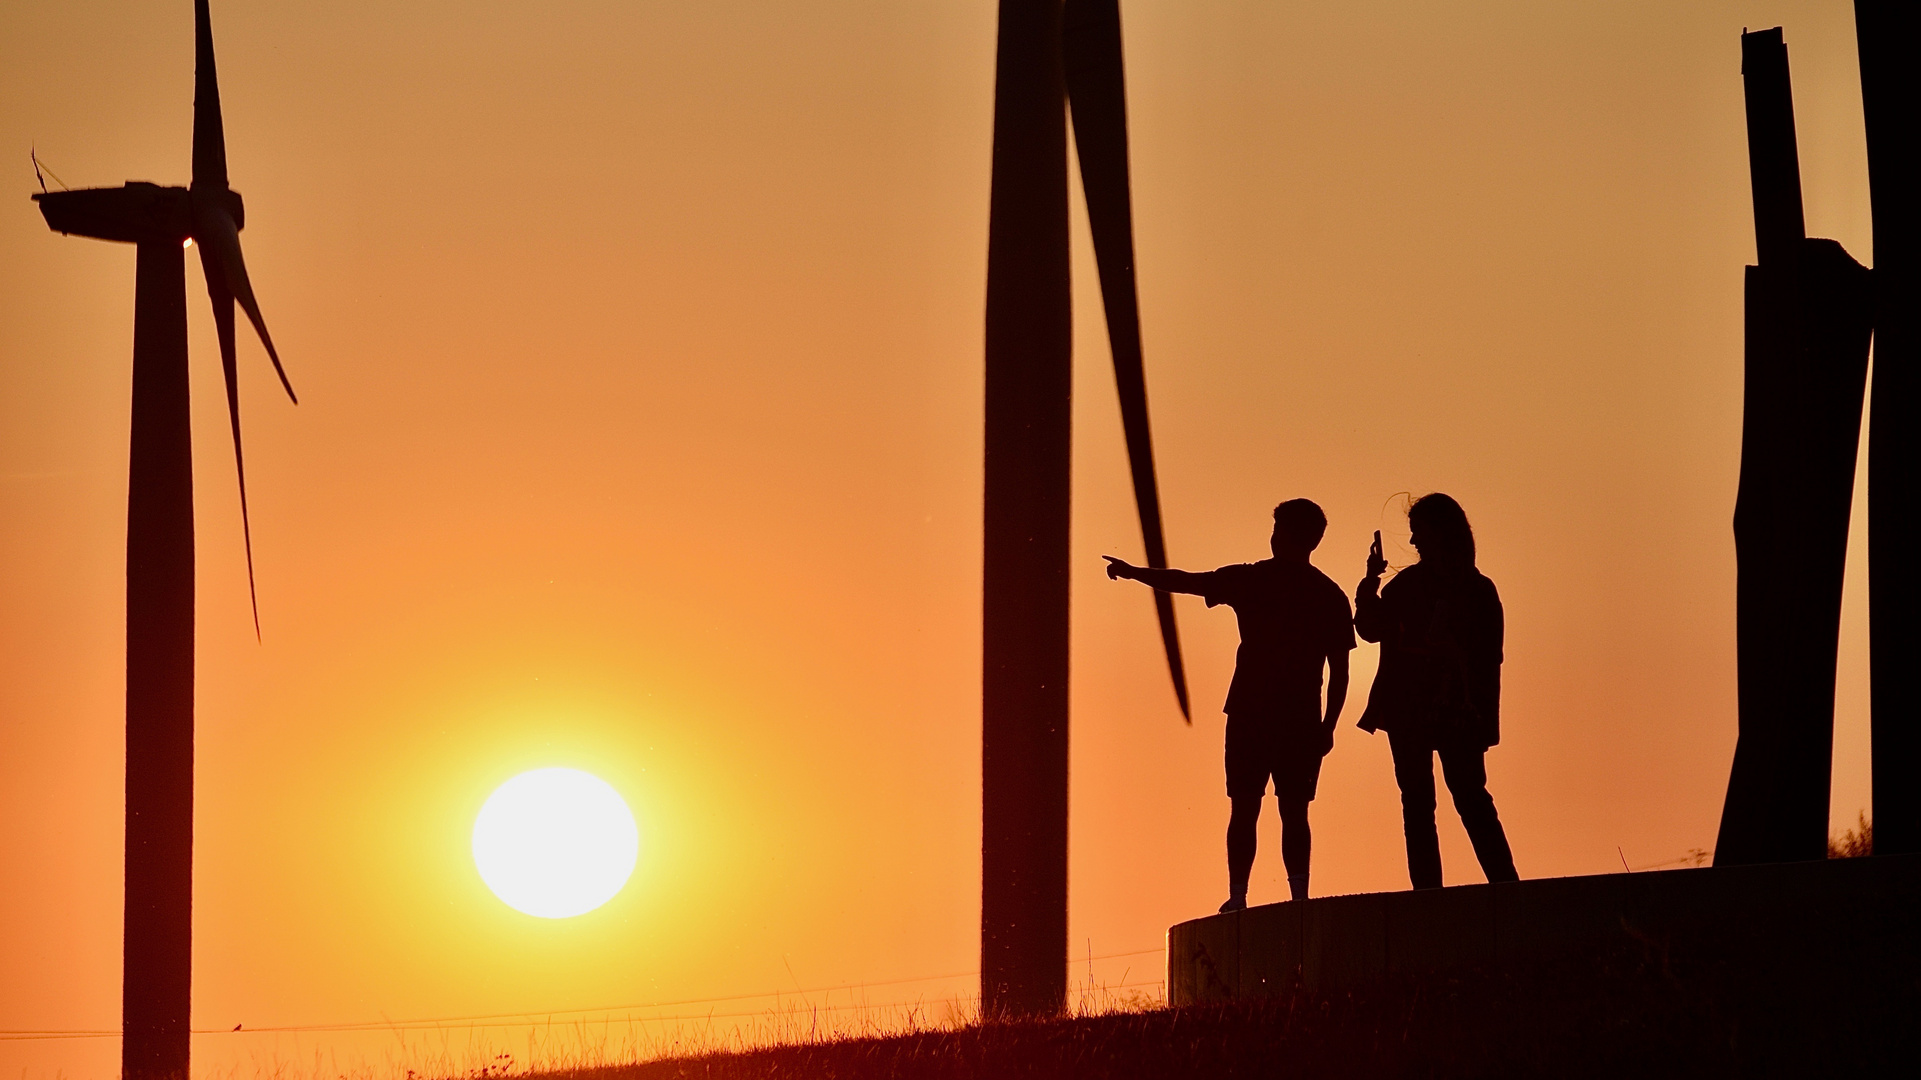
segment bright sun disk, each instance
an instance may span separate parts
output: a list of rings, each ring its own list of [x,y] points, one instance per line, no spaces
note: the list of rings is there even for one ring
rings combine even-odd
[[[526,914],[553,919],[576,917],[604,904],[620,891],[631,875],[637,861],[639,838],[635,819],[617,792],[602,780],[580,770],[557,767],[526,772],[503,783],[484,803],[475,822],[472,839],[473,860],[484,882],[504,903]]]

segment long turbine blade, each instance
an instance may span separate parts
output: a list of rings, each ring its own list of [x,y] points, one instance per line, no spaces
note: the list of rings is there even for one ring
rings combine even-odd
[[[1162,569],[1167,563],[1146,398],[1134,263],[1122,45],[1118,0],[1067,0],[1063,14],[1064,69],[1120,400],[1124,432],[1148,564]],[[1172,598],[1156,590],[1155,605],[1170,673],[1184,720],[1191,724],[1189,697]]]
[[[228,287],[225,270],[211,246],[203,243],[201,247],[201,260],[218,333],[237,475],[250,594],[256,637],[260,639],[260,626],[254,568],[251,550],[250,520],[243,458],[237,379],[234,298]]]
[[[196,64],[192,157],[192,186],[226,189],[229,185],[227,172],[223,125],[211,28],[208,0],[195,0]]]
[[[224,280],[228,291],[245,311],[262,342],[284,389],[296,405],[298,399],[283,368],[252,291],[240,245],[237,228],[231,216],[223,207],[208,205],[196,208],[196,238],[203,244],[213,248],[224,273]]]

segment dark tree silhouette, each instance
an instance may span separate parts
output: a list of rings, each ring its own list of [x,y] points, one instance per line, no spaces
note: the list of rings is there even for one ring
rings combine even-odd
[[[207,0],[196,0],[196,70],[191,187],[185,189],[132,181],[120,187],[35,194],[48,225],[62,233],[137,244],[127,552],[127,755],[122,1076],[127,1080],[185,1080],[189,1064],[193,810],[195,570],[184,246],[189,237],[197,243],[216,320],[239,483],[251,591],[252,568],[238,407],[234,305],[237,301],[258,332],[290,397],[288,385],[250,286],[237,236],[245,220],[242,200],[228,185],[224,139]]]

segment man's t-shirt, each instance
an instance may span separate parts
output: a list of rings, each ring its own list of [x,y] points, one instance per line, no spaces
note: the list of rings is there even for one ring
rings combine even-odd
[[[1225,603],[1236,611],[1242,638],[1234,678],[1223,710],[1230,715],[1270,714],[1285,719],[1320,719],[1323,663],[1327,656],[1355,648],[1350,606],[1343,590],[1314,566],[1271,559],[1255,563],[1230,565],[1202,575],[1201,593],[1209,607]]]

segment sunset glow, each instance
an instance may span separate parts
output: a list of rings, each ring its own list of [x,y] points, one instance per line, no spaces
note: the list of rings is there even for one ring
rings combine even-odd
[[[476,819],[472,841],[473,859],[484,882],[504,903],[526,914],[553,919],[570,918],[599,908],[619,892],[632,874],[638,856],[638,829],[629,808],[611,786],[586,772],[565,768],[547,768],[521,774],[501,785],[487,800]]]
[[[394,1080],[577,1060],[782,1031],[790,997],[833,1017],[970,1015],[981,968],[986,315],[999,8],[995,2],[212,4],[234,226],[297,406],[238,301],[230,326],[200,256],[226,242],[186,204],[162,250],[184,335],[192,478],[192,671],[190,1080]],[[1328,521],[1311,561],[1352,603],[1378,530],[1391,575],[1415,563],[1409,497],[1441,490],[1461,500],[1505,612],[1500,727],[1486,778],[1523,879],[1687,869],[1712,860],[1739,733],[1734,507],[1742,476],[1746,269],[1756,258],[1741,31],[1786,27],[1806,230],[1876,264],[1857,40],[1852,3],[1580,4],[1123,0],[1128,184],[1146,399],[1168,564],[1197,571],[1269,558],[1274,506],[1311,498]],[[0,1079],[120,1080],[124,1015],[129,527],[137,246],[58,233],[29,196],[72,187],[193,183],[194,4],[92,0],[0,5],[0,143],[16,154],[0,247],[0,997]],[[1164,1001],[1168,930],[1225,900],[1225,707],[1242,639],[1233,608],[1173,595],[1193,721],[1183,723],[1150,588],[1108,579],[1103,554],[1147,563],[1071,111],[1052,187],[1067,205],[1073,370],[1049,392],[1072,397],[1066,572],[1047,593],[1068,603],[1066,925],[1075,985]],[[1359,729],[1382,649],[1363,640],[1311,809],[1314,897],[1408,889],[1402,805],[1388,736]],[[1830,821],[1837,832],[1872,814],[1866,454],[1859,463],[1837,659]],[[1249,905],[1291,897],[1272,797],[1259,820]],[[1437,827],[1444,886],[1484,881],[1471,840],[1444,793]],[[222,343],[230,332],[244,437],[245,522]],[[715,999],[627,1014],[564,1010]]]

